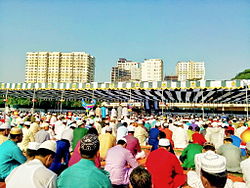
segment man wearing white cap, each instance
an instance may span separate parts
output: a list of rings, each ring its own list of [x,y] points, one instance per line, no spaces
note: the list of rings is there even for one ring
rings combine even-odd
[[[146,166],[148,170],[151,174],[154,187],[178,187],[182,185],[186,182],[186,176],[187,175],[183,174],[183,170],[181,166],[179,161],[175,155],[169,152],[170,150],[170,142],[167,138],[163,138],[159,140],[159,148],[156,150],[150,153],[148,157],[146,162]]]
[[[146,141],[148,137],[148,131],[147,133],[146,129],[143,124],[143,121],[140,120],[136,123],[138,123],[138,125],[135,129],[134,136],[138,139],[141,146],[145,146],[146,145]]]
[[[248,187],[250,187],[250,172],[249,174],[250,170],[250,143],[249,141],[246,145],[246,149],[247,159],[246,159],[240,163],[240,166],[242,170],[243,176],[244,179]]]
[[[48,169],[52,162],[56,151],[56,142],[51,140],[49,140],[42,143],[37,151],[37,156],[36,154],[35,159],[28,162],[18,167],[12,171],[10,175],[6,178],[6,188],[18,187],[33,188],[56,188],[56,180],[57,176],[55,173]]]
[[[189,171],[187,175],[189,177],[188,178],[187,182],[189,186],[196,188],[230,188],[234,187],[233,182],[229,179],[227,179],[226,164],[226,160],[224,157],[214,153],[215,152],[207,152],[203,154],[205,155],[200,155],[199,164],[200,168],[200,172],[201,178],[197,173],[193,171]],[[241,187],[244,188],[245,186]]]
[[[24,123],[24,127],[22,128],[23,136],[22,142],[19,145],[20,149],[23,151],[25,151],[27,149],[29,141],[30,142],[34,142],[35,138],[34,139],[34,135],[30,128],[31,122],[29,121],[25,121]]]
[[[155,127],[156,128],[151,128],[149,132],[149,142],[148,140],[149,145],[151,145],[152,146],[151,151],[153,151],[157,149],[158,147],[158,140],[159,142],[158,138],[160,130],[159,130],[161,126],[160,122],[156,122]]]
[[[188,138],[186,130],[183,127],[183,123],[178,123],[178,126],[173,132],[172,140],[173,138],[175,148],[185,148],[187,146],[188,142]]]
[[[26,159],[17,145],[18,142],[19,144],[22,140],[22,133],[21,129],[17,127],[13,127],[10,132],[10,139],[6,141],[0,145],[0,182],[5,180],[5,178],[9,175],[12,170],[26,161]]]
[[[9,124],[5,123],[0,123],[0,145],[7,140],[8,140],[8,137],[7,137],[9,134],[11,128]]]
[[[107,152],[111,147],[115,146],[116,140],[116,139],[112,134],[112,127],[108,126],[106,129],[106,133],[104,134],[99,135],[99,138],[98,136],[100,143],[100,157],[103,159],[107,158],[106,157]]]
[[[28,161],[33,160],[35,157],[37,153],[37,151],[39,148],[41,144],[42,143],[33,142],[29,142],[28,147],[26,151],[27,162]]]
[[[152,177],[152,181],[155,188],[166,187],[178,187],[182,185],[186,182],[186,175],[183,174],[183,170],[181,166],[179,161],[175,155],[169,152],[170,150],[170,142],[167,138],[163,138],[159,140],[159,148],[156,150],[150,153],[148,157],[146,162],[146,166],[149,172],[151,173]]]
[[[208,127],[206,131],[205,139],[209,142],[212,142],[215,146],[216,150],[217,149],[223,144],[223,142],[225,135],[225,130],[221,127],[219,126],[217,122],[213,122],[212,125],[214,127]]]
[[[121,138],[123,139],[118,140],[117,145],[109,149],[107,153],[105,169],[107,171],[110,173],[110,179],[113,186],[114,187],[120,187],[124,186],[125,187],[128,185],[129,181],[129,175],[132,171],[136,166],[137,168],[138,164],[135,158],[131,153],[129,150],[125,149],[127,144],[125,138]],[[127,165],[131,165],[131,168],[128,168]]]
[[[127,149],[134,155],[132,156],[136,156],[137,153],[141,152],[141,148],[139,142],[139,140],[135,137],[134,136],[135,127],[133,126],[129,126],[128,129],[128,135],[124,137],[126,139],[127,143],[126,149]]]
[[[49,129],[49,124],[47,123],[42,123],[40,127],[42,129],[38,131],[35,135],[35,142],[42,143],[45,141],[50,139],[50,136],[48,132],[47,132]]]

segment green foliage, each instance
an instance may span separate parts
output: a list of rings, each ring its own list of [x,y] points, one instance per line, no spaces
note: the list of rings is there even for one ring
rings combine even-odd
[[[237,74],[233,79],[250,79],[250,69],[248,69],[244,70],[244,71]]]

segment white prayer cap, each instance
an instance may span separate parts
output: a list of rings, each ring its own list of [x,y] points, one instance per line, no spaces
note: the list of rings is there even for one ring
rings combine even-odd
[[[31,124],[31,122],[30,121],[26,121],[25,120],[24,125],[30,126]]]
[[[159,140],[159,144],[157,145],[162,146],[166,146],[164,147],[169,146],[170,146],[170,142],[169,139],[163,138]]]
[[[38,150],[41,144],[42,143],[34,142],[29,142],[28,147],[27,149],[34,150]]]
[[[161,123],[160,122],[156,122],[155,126],[159,127],[160,125],[161,127]]]
[[[73,123],[68,126],[71,127],[77,128],[78,127],[76,123]]]
[[[85,123],[81,120],[78,120],[76,124],[78,125],[76,126],[79,126]]]
[[[127,140],[124,138],[119,138],[121,139],[117,140],[117,142],[120,140],[122,140],[126,142],[127,144]]]
[[[90,119],[89,122],[89,124],[94,124],[94,120],[92,119]]]
[[[128,132],[134,132],[135,131],[135,127],[133,126],[128,126],[127,130],[128,128]]]
[[[144,121],[140,120],[136,123],[141,124],[143,124],[143,122]]]
[[[202,159],[201,157],[201,167],[205,172],[212,173],[220,173],[226,171],[226,161],[225,157],[221,156],[217,154],[211,153],[206,153]]]
[[[112,132],[112,127],[108,126],[107,128],[106,126],[106,131],[110,132],[111,130]]]
[[[211,125],[214,127],[218,127],[218,123],[217,122],[213,122]]]
[[[54,152],[56,152],[56,147],[57,149],[56,145],[56,141],[50,140],[48,140],[44,142],[40,145],[39,149],[43,149],[41,148],[45,149],[50,150]]]
[[[43,123],[39,126],[43,128],[44,127],[49,127],[49,124],[47,123]]]
[[[168,127],[170,125],[167,123],[163,123],[164,128],[165,127]]]
[[[0,128],[1,129],[11,129],[11,128],[10,124],[6,123],[1,123]]]

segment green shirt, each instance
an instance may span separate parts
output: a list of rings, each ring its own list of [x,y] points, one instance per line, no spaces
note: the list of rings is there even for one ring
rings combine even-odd
[[[60,188],[110,188],[112,187],[106,171],[101,170],[96,167],[93,161],[85,159],[81,159],[79,162],[63,171],[61,175],[58,177],[57,182],[57,187]]]
[[[0,145],[0,179],[4,180],[10,173],[13,169],[25,162],[26,160],[25,156],[24,156],[19,148],[15,142],[10,140],[8,140],[6,141]]]
[[[185,159],[182,165],[182,167],[187,168],[195,168],[195,164],[194,161],[195,155],[201,153],[203,148],[201,145],[197,144],[189,144],[183,151],[181,155],[181,157],[184,157]]]
[[[89,129],[83,128],[76,128],[75,130],[74,128],[73,135],[72,145],[73,151],[76,146],[79,140],[81,139],[87,134],[88,130]]]

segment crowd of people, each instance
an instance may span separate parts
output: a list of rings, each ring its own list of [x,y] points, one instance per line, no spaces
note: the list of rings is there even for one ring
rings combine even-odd
[[[125,107],[113,108],[110,112],[104,107],[98,107],[85,114],[69,113],[58,114],[54,113],[35,113],[16,111],[0,114],[0,182],[8,188],[82,188],[111,188],[175,188],[183,186],[198,188],[225,188],[250,187],[250,142],[241,139],[241,135],[249,131],[250,121],[236,117],[213,116],[204,118],[192,114],[160,116],[132,113]],[[228,178],[228,173],[242,174],[244,182],[234,182]]]

